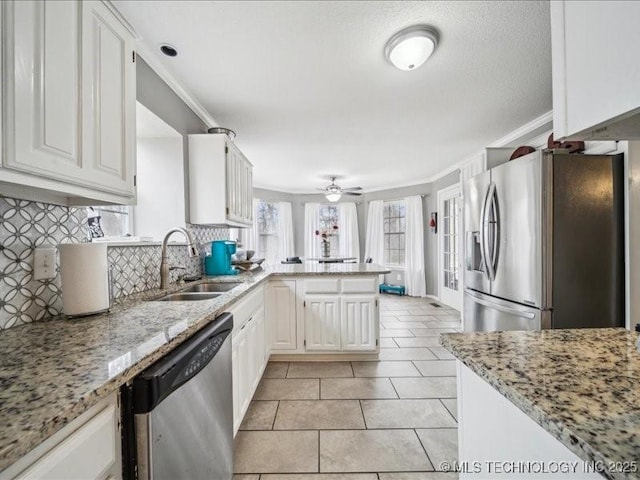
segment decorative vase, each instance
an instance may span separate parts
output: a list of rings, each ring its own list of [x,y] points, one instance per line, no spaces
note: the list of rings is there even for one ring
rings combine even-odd
[[[326,240],[321,241],[321,254],[323,258],[329,258],[330,256],[330,242]]]

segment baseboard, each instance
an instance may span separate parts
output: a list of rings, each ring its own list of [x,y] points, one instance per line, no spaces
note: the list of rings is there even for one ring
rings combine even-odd
[[[376,351],[372,353],[343,353],[311,354],[307,353],[295,354],[271,354],[269,361],[272,362],[316,362],[339,361],[375,361],[379,360],[379,355]]]

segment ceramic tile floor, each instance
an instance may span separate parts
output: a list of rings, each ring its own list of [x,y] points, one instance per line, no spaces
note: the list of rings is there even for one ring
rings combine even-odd
[[[455,480],[458,475],[439,471],[442,462],[457,460],[456,375],[454,358],[438,345],[438,334],[460,330],[459,312],[443,307],[437,308],[430,304],[433,300],[385,294],[381,296],[381,352],[379,361],[327,362],[269,362],[235,441],[235,480]]]

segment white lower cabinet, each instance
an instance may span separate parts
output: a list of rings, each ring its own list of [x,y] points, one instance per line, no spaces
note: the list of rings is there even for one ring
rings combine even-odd
[[[304,316],[305,338],[304,345],[306,351],[376,351],[378,347],[378,334],[377,295],[306,295],[304,301]]]
[[[317,351],[337,352],[342,351],[352,351],[373,352],[377,350],[378,344],[379,319],[378,314],[378,294],[370,293],[357,295],[348,293],[354,285],[359,288],[355,291],[372,291],[366,283],[351,283],[343,280],[342,286],[336,285],[336,293],[328,294],[306,294],[303,301],[304,317],[304,350],[308,352]],[[317,291],[318,280],[313,280],[306,285],[306,291]]]
[[[378,333],[379,325],[377,312],[377,308],[378,301],[377,296],[367,295],[360,296],[348,295],[341,298],[341,349],[353,351],[375,351],[377,347]]]
[[[307,351],[333,351],[341,349],[340,328],[340,300],[334,295],[306,295],[304,301],[305,347]]]
[[[489,480],[523,480],[545,478],[553,478],[591,480],[602,479],[601,474],[587,471],[587,467],[599,463],[583,461],[488,383],[461,362],[457,360],[458,456],[458,465],[466,469],[460,473],[460,479]],[[537,465],[547,469],[551,466],[573,466],[567,471],[541,473],[537,470],[529,472],[503,468],[496,470],[496,466],[512,466]]]
[[[266,321],[270,331],[271,346],[273,350],[293,350],[297,349],[297,329],[296,306],[296,280],[273,280],[267,285],[266,294]]]
[[[234,435],[238,430],[263,373],[268,359],[268,348],[265,333],[264,290],[261,288],[250,294],[230,310],[234,317],[234,331],[232,337],[232,370]]]
[[[121,448],[121,437],[119,429],[120,412],[116,394],[113,395],[80,416],[13,465],[0,473],[0,479],[30,480],[41,479],[90,480],[122,479]]]

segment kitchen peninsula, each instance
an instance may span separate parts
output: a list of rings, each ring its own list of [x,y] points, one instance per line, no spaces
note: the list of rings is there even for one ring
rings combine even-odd
[[[486,332],[441,335],[440,343],[458,359],[459,461],[464,468],[459,478],[581,478],[640,479],[640,353],[637,349],[638,334],[619,328]],[[510,472],[489,472],[488,467],[495,464],[514,466]],[[545,468],[548,473],[541,476],[534,471],[522,472],[530,466],[532,470]],[[570,469],[564,472],[552,472],[563,466]]]
[[[363,350],[374,356],[379,348],[377,293],[378,275],[387,272],[386,268],[371,264],[300,264],[279,266],[271,270],[259,270],[235,276],[209,277],[200,282],[187,285],[172,285],[166,290],[155,289],[119,300],[109,313],[72,320],[61,318],[27,324],[4,331],[0,338],[0,376],[2,388],[0,394],[0,479],[13,478],[30,468],[43,454],[42,450],[33,458],[30,453],[49,437],[55,436],[57,443],[64,443],[60,433],[97,405],[110,401],[114,409],[112,417],[119,418],[117,397],[120,387],[226,311],[234,312],[234,335],[255,316],[248,303],[264,314],[263,344],[252,343],[265,353],[251,373],[259,379],[273,348],[304,353],[305,343],[310,349],[338,351],[343,355],[350,351],[360,354]],[[235,282],[236,286],[215,298],[197,301],[153,301],[168,294],[210,282]],[[297,311],[300,304],[304,309],[318,301],[327,307],[322,292],[335,291],[331,308],[314,308],[310,314]],[[334,312],[335,316],[311,337],[304,332],[325,318],[322,312]],[[110,432],[117,445],[112,444],[116,457],[120,456],[120,435]],[[289,316],[273,316],[272,308],[288,309]],[[234,410],[234,423],[238,426],[244,412]],[[258,381],[252,378],[247,380],[254,388]],[[251,399],[253,389],[244,390]],[[282,318],[295,324],[286,326]],[[279,323],[275,325],[271,323],[276,317]]]

